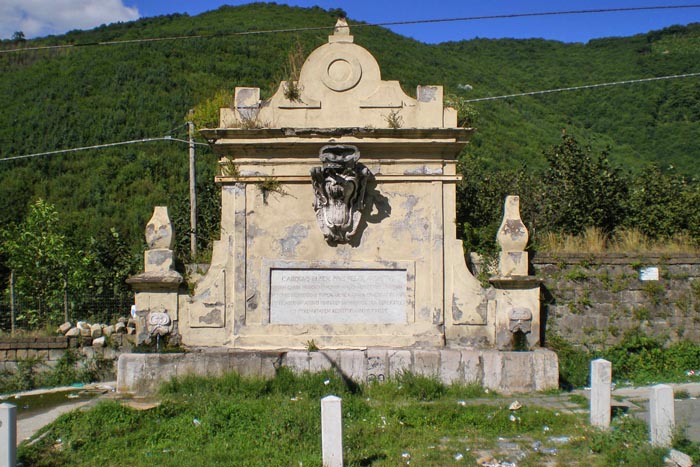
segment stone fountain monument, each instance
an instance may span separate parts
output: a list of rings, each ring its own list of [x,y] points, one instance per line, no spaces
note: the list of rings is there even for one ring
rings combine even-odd
[[[539,281],[528,275],[527,231],[520,218],[518,197],[508,197],[497,239],[502,250],[497,272],[486,287],[468,270],[461,241],[456,238],[456,161],[474,129],[457,127],[457,111],[443,105],[443,88],[435,85],[418,86],[415,99],[405,94],[397,81],[382,81],[378,63],[367,50],[355,44],[347,23],[340,19],[328,41],[309,55],[296,82],[283,82],[272,98],[261,102],[259,88],[236,87],[233,107],[221,109],[219,127],[200,131],[220,158],[219,182],[222,192],[221,238],[215,242],[209,271],[196,282],[192,295],[177,287],[181,278],[168,263],[151,264],[167,255],[160,244],[146,252],[146,272],[130,279],[136,290],[139,341],[147,341],[156,333],[168,332],[193,352],[169,355],[123,355],[119,363],[119,390],[145,391],[160,379],[187,372],[210,373],[233,370],[248,374],[272,375],[281,364],[300,371],[334,368],[357,380],[382,379],[406,370],[438,377],[444,381],[478,382],[504,392],[554,388],[559,384],[556,354],[539,347],[541,334]],[[511,351],[518,342],[526,351]]]

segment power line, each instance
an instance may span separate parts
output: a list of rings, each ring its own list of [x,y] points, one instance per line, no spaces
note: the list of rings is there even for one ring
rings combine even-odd
[[[685,5],[666,5],[638,7],[589,9],[542,12],[521,13],[430,19],[353,24],[353,28],[384,26],[389,26],[472,21],[502,19],[553,16],[624,12],[700,8],[700,4],[689,4]],[[290,28],[263,30],[255,30],[209,34],[186,35],[150,38],[90,42],[85,43],[52,45],[0,50],[0,54],[7,53],[70,48],[130,44],[189,39],[240,36],[257,35],[277,33],[304,32],[326,30],[333,30],[332,26],[315,26],[311,27]]]
[[[666,80],[694,77],[700,76],[700,72],[691,73],[639,79],[611,82],[560,88],[526,92],[497,96],[468,99],[463,101],[467,103],[479,102],[503,99],[526,96],[529,96],[560,92],[606,87],[647,82]]]
[[[691,73],[620,81],[593,84],[526,92],[504,95],[470,99],[466,99],[462,102],[469,103],[480,102],[520,97],[570,91],[590,89],[648,82],[686,78],[700,76],[700,72]],[[157,141],[172,141],[203,146],[209,146],[207,143],[192,142],[167,135],[161,137],[147,138],[82,147],[59,150],[4,158],[0,159],[0,162],[5,161],[29,158],[75,152],[86,150]],[[177,127],[172,130],[179,129]]]
[[[145,138],[141,139],[118,142],[82,147],[58,150],[17,156],[13,156],[0,159],[0,162],[44,156],[76,152],[85,150],[96,149],[119,146],[126,145],[159,141],[172,141],[185,143],[189,144],[189,141],[176,138],[169,136],[163,136],[161,137]],[[208,144],[195,142],[194,144],[205,146],[209,146]]]

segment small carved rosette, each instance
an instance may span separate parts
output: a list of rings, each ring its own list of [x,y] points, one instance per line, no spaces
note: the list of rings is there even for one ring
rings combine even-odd
[[[323,167],[315,167],[310,170],[315,197],[313,205],[316,215],[318,224],[326,240],[332,243],[348,243],[357,232],[361,218],[361,212],[365,205],[366,186],[371,173],[367,167],[357,162],[360,157],[360,151],[356,146],[348,145],[327,145],[321,148],[319,156]]]

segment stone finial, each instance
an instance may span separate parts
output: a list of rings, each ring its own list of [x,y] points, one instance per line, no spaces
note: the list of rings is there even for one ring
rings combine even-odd
[[[173,245],[174,239],[172,226],[168,214],[167,206],[155,206],[153,214],[146,226],[145,237],[149,249],[171,249]]]
[[[349,36],[350,34],[349,26],[347,21],[346,18],[339,17],[337,21],[334,28],[334,35],[344,35]]]
[[[507,196],[504,205],[504,215],[503,220],[497,234],[497,241],[501,249],[499,264],[499,274],[502,276],[526,276],[528,272],[528,254],[524,251],[529,238],[528,231],[521,219],[519,209],[519,196]]]
[[[329,43],[338,42],[353,42],[354,40],[353,36],[350,33],[350,29],[347,20],[344,18],[338,18],[338,19],[334,27],[334,31],[333,35],[329,36]]]

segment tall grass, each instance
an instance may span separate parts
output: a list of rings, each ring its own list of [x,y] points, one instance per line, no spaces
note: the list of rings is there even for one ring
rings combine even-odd
[[[654,253],[664,254],[685,253],[700,253],[700,245],[687,234],[681,233],[669,238],[652,239],[636,229],[619,229],[610,235],[595,227],[589,227],[580,235],[548,232],[534,239],[535,249],[542,252],[563,253]]]

